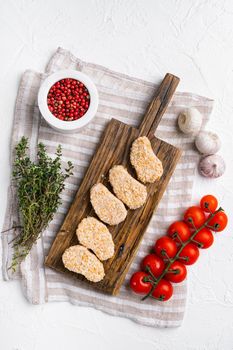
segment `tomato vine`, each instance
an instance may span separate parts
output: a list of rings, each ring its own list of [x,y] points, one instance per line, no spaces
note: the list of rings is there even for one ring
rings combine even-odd
[[[136,292],[145,294],[141,300],[144,300],[150,297],[160,301],[168,300],[172,296],[173,290],[171,282],[176,283],[182,282],[185,279],[187,272],[185,265],[191,265],[196,261],[199,255],[199,248],[207,248],[213,244],[213,235],[211,231],[220,232],[227,226],[227,217],[224,211],[220,206],[217,210],[217,199],[211,195],[207,195],[202,198],[201,203],[201,207],[191,207],[185,212],[184,221],[178,221],[172,224],[168,230],[168,236],[164,236],[158,239],[155,245],[155,250],[156,254],[150,254],[143,259],[142,267],[145,272],[136,272],[132,277],[130,283],[132,290]],[[189,230],[187,225],[189,225]]]

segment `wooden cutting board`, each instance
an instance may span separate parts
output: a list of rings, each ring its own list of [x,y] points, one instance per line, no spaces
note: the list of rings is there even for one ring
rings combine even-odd
[[[172,97],[180,79],[171,74],[167,74],[161,84],[138,129],[123,123],[115,119],[111,120],[104,131],[101,142],[94,156],[73,202],[45,260],[45,265],[59,271],[78,279],[85,281],[101,291],[115,295],[118,293],[136,253],[142,238],[153,214],[164,192],[179,159],[181,155],[181,151],[175,147],[155,137],[154,133]],[[126,166],[129,172],[136,178],[136,174],[129,161],[130,149],[133,141],[140,136],[146,136],[150,139],[154,152],[162,162],[164,170],[162,177],[154,183],[147,185],[148,196],[146,204],[142,207],[136,210],[128,210],[127,216],[124,222],[116,226],[107,226],[112,234],[115,245],[115,255],[110,259],[104,262],[105,276],[103,280],[97,283],[93,283],[89,282],[82,276],[69,271],[63,266],[62,259],[62,255],[67,248],[72,245],[79,244],[75,232],[78,225],[82,219],[90,215],[96,216],[90,202],[90,189],[96,183],[101,182],[111,189],[108,179],[108,173],[112,166],[120,164]]]

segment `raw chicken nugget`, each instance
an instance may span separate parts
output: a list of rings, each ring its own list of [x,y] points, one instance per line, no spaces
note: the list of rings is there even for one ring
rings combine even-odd
[[[114,255],[114,243],[111,235],[107,227],[100,221],[93,217],[87,217],[82,220],[78,226],[76,232],[79,242],[86,247],[92,250],[100,260],[106,260],[110,258]]]
[[[147,193],[146,186],[134,179],[122,165],[117,165],[110,169],[109,176],[109,180],[113,188],[114,192],[119,199],[131,209],[136,209],[142,206],[145,202],[147,197]]]
[[[120,223],[126,219],[127,211],[123,203],[116,197],[103,185],[104,184],[99,183],[94,185],[91,189],[90,197],[91,203],[98,217],[104,222],[110,225],[116,225]]]
[[[81,274],[90,281],[94,282],[98,282],[104,278],[105,274],[103,264],[99,261],[97,257],[86,248],[80,245],[76,245],[70,247],[66,249],[62,256],[63,263],[66,268],[71,271]]]
[[[150,141],[147,137],[143,136],[136,139],[133,143],[131,148],[130,159],[132,165],[135,169],[139,180],[144,183],[153,183],[161,177],[163,173],[163,167],[162,163],[154,153],[152,149]]]

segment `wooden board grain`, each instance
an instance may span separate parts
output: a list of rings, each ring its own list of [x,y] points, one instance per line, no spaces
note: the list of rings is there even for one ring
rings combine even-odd
[[[179,79],[171,74],[167,74],[159,88],[138,130],[115,119],[112,119],[106,128],[99,146],[93,158],[79,189],[63,223],[53,243],[45,262],[47,266],[86,281],[84,277],[69,271],[65,268],[62,262],[62,255],[67,248],[72,245],[79,244],[75,233],[77,226],[83,218],[91,215],[96,216],[90,204],[90,190],[93,185],[99,182],[103,183],[111,190],[108,180],[108,175],[109,171],[113,165],[121,164],[127,167],[128,171],[136,178],[136,174],[129,161],[130,149],[133,141],[138,137],[144,135],[148,136],[151,141],[152,147],[155,153],[162,162],[164,170],[163,176],[159,180],[152,184],[147,185],[148,197],[145,205],[137,210],[128,210],[127,216],[124,222],[116,226],[107,226],[112,234],[115,245],[115,255],[104,263],[105,275],[103,280],[97,283],[88,282],[95,288],[97,288],[104,292],[116,295],[119,291],[132,261],[138,249],[141,240],[148,224],[164,192],[177,163],[181,155],[181,151],[175,147],[153,136],[154,132],[160,121],[168,105],[178,83]]]

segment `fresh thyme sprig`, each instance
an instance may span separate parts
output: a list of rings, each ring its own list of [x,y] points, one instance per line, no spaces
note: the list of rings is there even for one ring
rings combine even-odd
[[[47,154],[45,145],[41,143],[38,144],[37,158],[36,162],[31,161],[27,154],[28,146],[28,139],[23,136],[15,149],[16,153],[13,170],[13,177],[16,181],[17,187],[18,204],[20,213],[22,227],[18,236],[15,238],[13,243],[14,251],[11,268],[14,272],[19,263],[26,257],[33,245],[40,236],[41,232],[46,228],[56,212],[61,202],[60,194],[65,186],[64,182],[72,173],[73,165],[69,160],[66,169],[62,171],[61,166],[62,146],[58,145],[55,159],[50,158]]]

